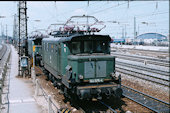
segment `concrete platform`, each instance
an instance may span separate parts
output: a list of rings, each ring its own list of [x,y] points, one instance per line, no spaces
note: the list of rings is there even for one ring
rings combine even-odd
[[[11,52],[12,50],[11,57],[11,64],[10,75],[8,79],[9,83],[9,95],[8,93],[9,101],[9,113],[46,113],[42,110],[41,106],[38,105],[34,98],[34,88],[33,84],[31,80],[27,78],[28,79],[18,77],[18,56],[17,52],[13,46],[11,46]]]

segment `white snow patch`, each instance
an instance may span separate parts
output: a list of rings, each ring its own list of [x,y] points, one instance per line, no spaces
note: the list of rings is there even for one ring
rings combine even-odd
[[[136,49],[150,50],[153,50],[160,51],[158,50],[163,51],[168,51],[169,49],[169,47],[153,46],[149,46],[137,45],[115,45],[113,42],[112,44],[111,42],[110,47],[123,48],[129,48],[133,49],[131,48]]]

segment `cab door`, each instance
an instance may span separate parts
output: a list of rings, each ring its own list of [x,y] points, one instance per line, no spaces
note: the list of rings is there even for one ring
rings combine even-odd
[[[95,76],[95,62],[93,61],[89,61],[91,62],[85,62],[84,65],[84,72],[85,78],[94,78]]]
[[[57,57],[57,66],[59,74],[61,74],[61,44],[59,42],[58,46]]]
[[[96,64],[96,78],[105,77],[106,77],[106,61],[97,61]]]

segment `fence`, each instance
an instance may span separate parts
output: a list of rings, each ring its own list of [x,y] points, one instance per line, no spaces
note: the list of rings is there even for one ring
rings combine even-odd
[[[48,104],[48,113],[61,113],[60,109],[58,108],[52,100],[51,95],[48,95],[44,90],[38,80],[39,79],[36,79],[35,71],[32,67],[31,71],[31,75],[33,82],[35,85],[35,96],[40,96],[40,95],[44,96],[45,99]],[[40,94],[40,89],[41,91],[42,94]]]
[[[59,109],[52,100],[51,97],[51,95],[48,95],[44,90],[38,80],[37,78],[35,81],[36,88],[35,89],[35,96],[40,96],[41,94],[40,93],[40,89],[42,93],[42,97],[43,95],[48,104],[48,113],[60,113],[60,110]]]

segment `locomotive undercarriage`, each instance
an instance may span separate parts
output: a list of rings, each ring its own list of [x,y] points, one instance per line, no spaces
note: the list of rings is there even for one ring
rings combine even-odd
[[[56,87],[61,90],[65,97],[71,99],[71,98],[74,99],[74,98],[84,100],[89,100],[94,98],[99,100],[104,99],[109,99],[111,97],[116,97],[114,98],[119,99],[122,95],[122,91],[121,86],[117,80],[117,83],[113,82],[105,83],[106,82],[102,83],[90,84],[91,85],[84,83],[85,84],[74,83],[72,84],[71,82],[69,83],[70,87],[68,87],[63,84],[62,83],[62,79],[58,76],[57,78],[51,74],[51,73],[46,70],[47,80],[50,80],[53,84],[54,87]]]
[[[120,98],[122,94],[122,89],[117,84],[113,83],[102,83],[104,84],[99,84],[84,86],[78,86],[77,88],[77,92],[76,92],[80,99],[90,99],[95,98],[100,100],[101,99],[108,99],[112,96],[117,97],[115,98]]]
[[[42,66],[43,65],[42,62],[42,56],[38,55],[37,54],[34,58],[35,58],[35,66]],[[31,67],[33,65],[33,57],[30,56],[31,60]]]

